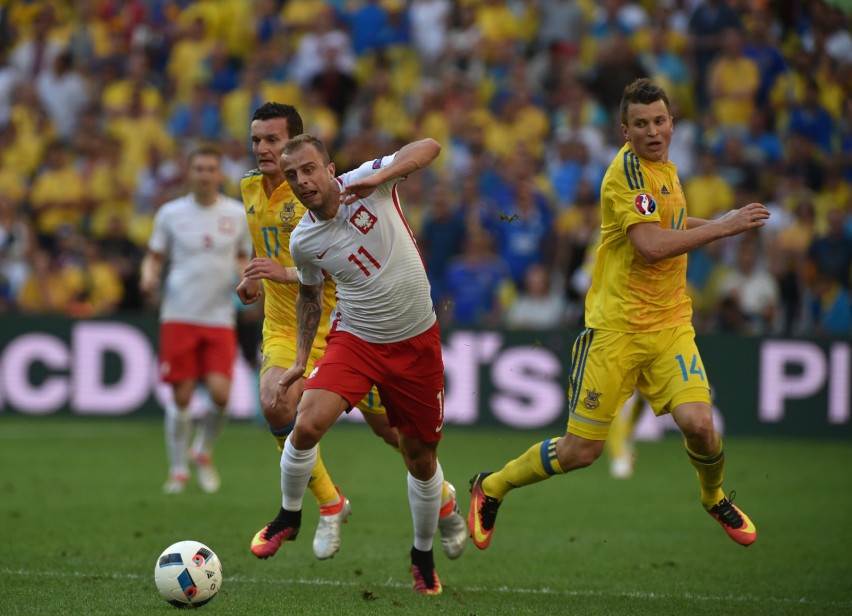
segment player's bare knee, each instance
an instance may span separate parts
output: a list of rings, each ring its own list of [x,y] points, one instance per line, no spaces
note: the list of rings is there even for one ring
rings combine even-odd
[[[291,443],[296,449],[301,450],[310,449],[318,444],[324,433],[325,432],[319,429],[312,422],[298,421],[290,436]]]
[[[280,428],[288,425],[292,423],[295,416],[296,409],[287,403],[276,395],[265,395],[261,394],[261,407],[264,418],[268,424],[274,428]]]
[[[432,447],[426,446],[412,446],[411,441],[407,440],[407,446],[402,447],[401,451],[405,464],[412,476],[419,480],[425,481],[431,478],[437,470],[437,453]]]
[[[557,459],[563,472],[567,472],[587,467],[593,464],[601,455],[603,451],[604,441],[596,441],[583,438],[568,434],[557,441]]]
[[[700,417],[682,426],[682,431],[687,442],[690,448],[697,453],[708,454],[712,453],[718,446],[718,437],[711,418]]]
[[[211,395],[211,400],[216,406],[220,407],[224,407],[227,405],[229,398],[229,392],[225,392],[224,394]]]
[[[427,481],[433,477],[437,468],[436,460],[434,457],[426,456],[419,456],[415,458],[410,458],[407,465],[408,469],[412,476],[421,481]]]

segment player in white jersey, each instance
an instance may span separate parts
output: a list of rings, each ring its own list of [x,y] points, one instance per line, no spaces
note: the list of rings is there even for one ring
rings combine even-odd
[[[219,476],[212,462],[212,448],[225,420],[236,350],[234,285],[246,265],[251,242],[242,204],[219,193],[223,179],[220,154],[214,149],[199,149],[189,156],[188,177],[191,193],[162,205],[156,215],[147,253],[141,265],[140,287],[143,292],[153,296],[160,287],[164,264],[168,260],[167,274],[163,283],[160,311],[159,364],[161,378],[172,386],[173,401],[166,406],[165,429],[170,476],[163,488],[166,493],[183,493],[189,474],[189,460],[193,462],[201,488],[206,492],[216,492],[220,486]],[[198,382],[204,382],[212,406],[200,423],[191,449],[189,444],[191,427],[188,407]]]
[[[398,429],[400,447],[408,472],[408,494],[414,529],[414,544],[410,552],[415,591],[425,594],[440,594],[441,584],[435,569],[432,548],[440,508],[443,472],[436,456],[443,425],[443,367],[439,330],[430,296],[430,288],[420,254],[400,208],[396,187],[399,179],[430,164],[440,152],[440,145],[430,138],[407,145],[393,155],[377,159],[337,178],[323,143],[308,134],[289,139],[281,159],[285,179],[307,211],[291,235],[290,248],[300,281],[296,306],[298,333],[296,362],[279,380],[281,396],[302,377],[322,315],[322,291],[326,274],[336,282],[338,301],[325,353],[307,378],[294,429],[286,441],[282,458],[282,506],[277,517],[264,530],[268,543],[278,546],[297,537],[300,528],[302,501],[322,436],[343,412],[349,411],[375,384],[386,409],[389,423]]]

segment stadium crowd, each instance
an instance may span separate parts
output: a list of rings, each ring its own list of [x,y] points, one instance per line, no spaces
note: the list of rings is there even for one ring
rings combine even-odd
[[[222,153],[227,179],[223,191],[239,200],[239,180],[253,165],[248,128],[254,109],[270,99],[297,105],[309,131],[329,143],[341,172],[416,138],[434,137],[444,149],[430,169],[403,183],[403,204],[422,251],[442,321],[460,326],[556,327],[582,325],[583,303],[599,231],[598,194],[603,172],[622,143],[617,106],[625,84],[647,75],[665,87],[673,100],[675,131],[671,149],[692,216],[708,218],[757,200],[772,209],[770,224],[758,233],[712,244],[690,255],[688,276],[698,332],[850,335],[852,327],[852,14],[825,0],[303,0],[20,0],[0,3],[0,311],[92,317],[120,311],[155,311],[139,293],[139,268],[157,206],[185,192],[185,155],[200,145],[215,145]]]

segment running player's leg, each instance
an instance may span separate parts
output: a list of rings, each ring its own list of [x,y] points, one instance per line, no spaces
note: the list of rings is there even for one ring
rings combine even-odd
[[[441,494],[444,481],[443,471],[437,459],[437,441],[429,443],[401,434],[400,439],[400,450],[408,471],[408,496],[414,531],[414,542],[410,553],[415,591],[425,594],[440,594],[442,590],[440,580],[435,569],[432,546],[437,529],[441,502]]]
[[[751,520],[726,497],[722,488],[725,458],[722,440],[714,426],[708,380],[694,338],[694,331],[690,324],[657,334],[657,358],[640,380],[640,387],[654,409],[670,410],[673,418],[684,435],[687,457],[696,470],[702,505],[736,543],[746,546],[756,541],[756,530]]]
[[[322,389],[313,389],[305,392],[302,397],[300,412],[293,430],[286,441],[281,458],[281,481],[282,505],[276,518],[256,534],[251,544],[251,551],[259,558],[267,558],[275,554],[283,542],[295,540],[300,530],[302,501],[316,463],[319,441],[344,410],[350,408],[350,404],[341,395]]]
[[[260,379],[260,394],[262,411],[278,446],[279,453],[283,452],[285,442],[295,423],[297,409],[306,380],[302,379],[289,388],[283,397],[279,396],[278,381],[290,365],[285,366],[283,359],[273,358],[266,361]],[[320,507],[336,505],[342,500],[319,454],[308,487]]]
[[[631,346],[632,336],[624,334],[586,330],[578,336],[574,344],[569,379],[569,417],[565,435],[534,444],[520,456],[510,461],[500,471],[479,473],[471,479],[471,502],[467,525],[475,545],[481,549],[486,549],[490,543],[499,506],[509,490],[539,482],[551,477],[591,465],[602,453],[611,422],[633,389],[635,378],[632,364],[636,358]]]
[[[232,328],[205,328],[205,344],[201,353],[202,372],[204,376],[204,381],[210,400],[210,408],[202,419],[191,449],[191,458],[196,470],[196,477],[202,489],[209,493],[218,491],[220,484],[220,477],[213,463],[213,448],[228,417],[227,406],[230,397],[233,368],[236,359],[237,347],[236,333]]]
[[[227,409],[227,402],[230,394],[231,382],[230,378],[220,373],[210,373],[205,379],[205,384],[210,398],[210,407],[200,421],[191,449],[191,460],[195,468],[197,480],[202,490],[208,493],[216,492],[220,487],[220,478],[213,461],[213,450],[228,416]]]
[[[439,327],[436,322],[430,329],[410,339],[386,345],[380,354],[381,380],[377,381],[378,390],[387,411],[388,421],[400,432],[400,450],[408,472],[408,494],[414,529],[414,541],[410,552],[414,591],[423,594],[439,594],[442,590],[441,583],[435,568],[432,545],[437,530],[444,484],[444,474],[437,455],[437,447],[442,435],[444,415],[444,370]]]
[[[201,372],[197,360],[197,351],[200,341],[198,327],[181,323],[162,323],[159,332],[159,367],[162,380],[172,386],[172,401],[165,407],[164,427],[169,469],[169,477],[163,488],[164,492],[174,494],[183,492],[189,476],[189,446],[191,431],[191,419],[189,413],[189,405]]]
[[[195,379],[186,379],[172,384],[173,400],[166,405],[164,422],[166,443],[169,466],[169,477],[163,487],[164,492],[168,494],[176,494],[184,492],[189,476],[189,447],[191,428],[191,420],[188,407],[195,387]]]
[[[456,491],[453,485],[444,479],[442,487],[441,500],[441,507],[439,512],[438,527],[441,538],[441,546],[447,556],[452,559],[456,559],[462,554],[467,543],[468,532],[466,522],[459,511]],[[375,386],[357,405],[366,422],[377,436],[399,451],[399,434],[395,427],[391,426]]]
[[[703,506],[713,518],[717,520],[732,540],[743,546],[751,545],[758,538],[755,525],[743,511],[733,504],[733,492],[730,498],[726,497],[722,488],[725,456],[722,439],[716,432],[713,426],[711,405],[701,402],[679,404],[672,412],[676,422],[684,434],[687,455],[690,462],[696,470]]]

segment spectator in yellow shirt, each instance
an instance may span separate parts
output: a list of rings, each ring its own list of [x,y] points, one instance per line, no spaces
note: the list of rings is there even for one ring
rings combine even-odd
[[[35,250],[32,261],[32,268],[29,275],[24,282],[16,298],[18,308],[24,313],[63,313],[71,300],[72,292],[62,272],[55,268],[50,252],[43,249]]]
[[[78,230],[82,225],[84,217],[84,185],[74,166],[67,146],[60,142],[54,142],[47,150],[44,169],[35,177],[30,197],[31,206],[34,213],[35,223],[40,243],[44,246],[52,246],[55,235],[59,228],[66,225]]]
[[[746,129],[753,111],[760,82],[759,68],[755,61],[743,54],[743,38],[741,32],[733,27],[723,32],[722,52],[712,64],[708,73],[708,92],[716,120],[722,128]]]
[[[709,151],[703,151],[699,157],[698,172],[684,183],[684,191],[689,208],[689,215],[696,218],[711,219],[718,213],[730,210],[733,206],[734,200],[734,194],[732,188],[718,172],[715,155]]]

